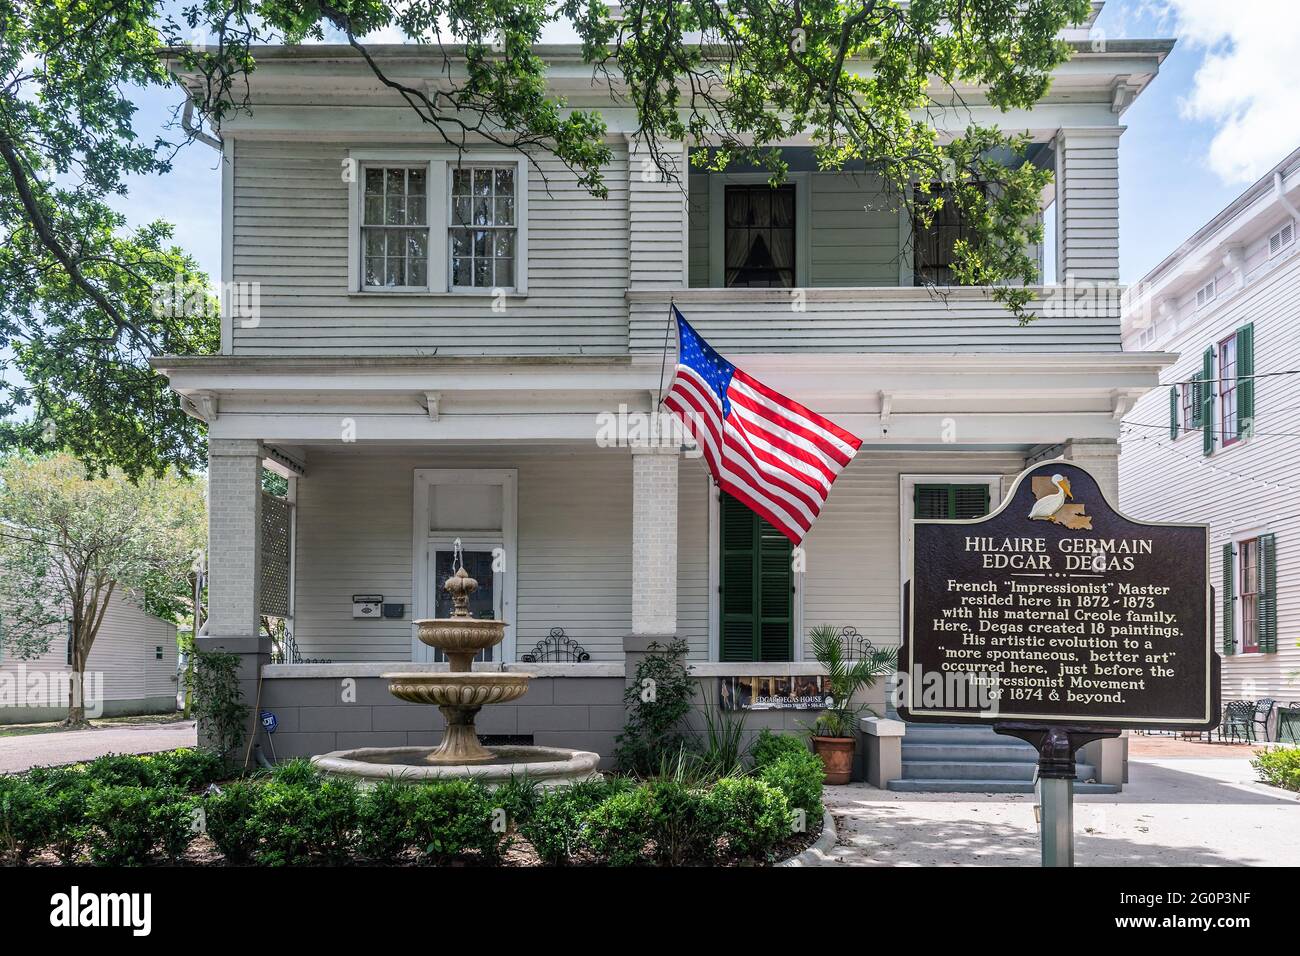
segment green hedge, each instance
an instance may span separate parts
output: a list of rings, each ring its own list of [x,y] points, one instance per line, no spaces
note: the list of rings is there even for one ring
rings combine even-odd
[[[664,778],[638,784],[626,778],[604,778],[558,788],[543,788],[519,779],[491,791],[468,780],[406,785],[389,781],[363,791],[349,782],[322,777],[308,761],[291,761],[257,777],[211,786],[222,765],[197,752],[180,751],[143,759],[116,755],[71,768],[43,768],[24,775],[0,777],[0,852],[8,862],[22,864],[49,849],[67,864],[85,862],[106,866],[136,866],[182,859],[196,835],[204,832],[229,864],[283,866],[359,862],[448,864],[454,860],[498,865],[513,842],[525,837],[545,865],[600,863],[616,866],[769,861],[795,832],[801,810],[819,809],[821,764],[810,752],[782,748],[752,776],[721,779],[704,788]]]

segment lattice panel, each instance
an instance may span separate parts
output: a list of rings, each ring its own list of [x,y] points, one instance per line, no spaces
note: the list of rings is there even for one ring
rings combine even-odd
[[[292,519],[292,505],[284,499],[262,492],[260,613],[270,617],[287,617],[289,612],[289,580]]]

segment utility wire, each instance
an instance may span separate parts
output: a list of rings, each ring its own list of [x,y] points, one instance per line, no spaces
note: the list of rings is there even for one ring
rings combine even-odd
[[[1274,490],[1300,492],[1300,487],[1291,486],[1246,475],[1222,467],[1202,457],[1194,457],[1181,452],[1166,443],[1155,440],[1146,435],[1134,435],[1135,441],[1148,442],[1155,447],[1175,455],[1201,467],[1207,468],[1213,472],[1253,483]]]

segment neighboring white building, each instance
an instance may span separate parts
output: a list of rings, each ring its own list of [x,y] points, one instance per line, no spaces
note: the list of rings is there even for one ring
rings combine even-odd
[[[651,639],[686,639],[700,676],[813,672],[805,636],[817,624],[851,625],[878,645],[898,645],[908,519],[974,513],[994,504],[1026,464],[1063,454],[1088,466],[1115,497],[1120,416],[1157,381],[1170,356],[1121,351],[1118,285],[1118,154],[1122,112],[1159,71],[1169,40],[1073,41],[1075,52],[1038,108],[1002,114],[969,98],[949,119],[962,130],[972,116],[1031,134],[1033,159],[1057,172],[1042,208],[1056,222],[1055,273],[1079,285],[1041,289],[1038,319],[1024,328],[980,287],[935,290],[917,285],[917,265],[943,278],[944,261],[919,261],[907,219],[894,210],[871,171],[816,172],[806,142],[789,143],[790,184],[775,195],[752,170],[689,175],[683,187],[644,174],[626,111],[611,109],[609,198],[591,198],[556,161],[537,156],[548,182],[520,154],[484,146],[459,160],[346,46],[259,49],[249,92],[252,109],[222,127],[224,282],[256,285],[257,311],[223,317],[221,355],[154,359],[189,410],[209,424],[210,618],[199,643],[248,655],[246,694],[277,714],[277,755],[318,753],[351,745],[421,744],[437,735],[431,710],[394,702],[378,676],[396,665],[437,666],[411,624],[438,611],[433,602],[458,537],[483,588],[481,609],[510,623],[496,662],[513,667],[556,627],[591,654],[588,664],[527,664],[539,677],[519,705],[485,709],[479,730],[609,753],[623,718],[624,661]],[[599,447],[602,414],[648,415],[656,404],[670,300],[715,348],[767,383],[866,438],[806,542],[807,572],[791,573],[788,548],[716,494],[702,462],[671,449]],[[545,47],[555,86],[575,106],[610,106],[571,47]],[[457,217],[472,191],[490,196],[494,257],[473,259]],[[300,656],[335,663],[271,664],[258,615],[286,616]],[[422,255],[381,258],[385,214],[415,202],[420,212],[401,227]],[[442,59],[382,45],[373,55],[415,81],[434,77]],[[764,258],[748,232],[728,227],[728,206],[763,204]],[[293,518],[258,486],[263,464],[290,477]],[[722,553],[777,570],[730,579]],[[355,705],[337,707],[339,678],[366,680]],[[354,596],[381,596],[386,613],[354,612]],[[794,717],[751,714],[750,726],[793,726]],[[918,244],[942,259],[953,233]],[[1098,775],[1118,782],[1115,761]]]
[[[1129,351],[1178,353],[1178,361],[1161,373],[1162,389],[1153,390],[1125,414],[1120,463],[1121,502],[1127,513],[1144,519],[1209,521],[1212,539],[1212,577],[1217,589],[1224,700],[1273,698],[1281,704],[1300,700],[1300,457],[1300,244],[1300,148],[1244,192],[1166,258],[1131,290],[1124,318],[1124,345]]]
[[[146,613],[123,597],[112,596],[87,663],[87,715],[108,716],[162,713],[177,709],[177,645],[175,625]],[[63,719],[67,713],[68,676],[71,672],[71,641],[65,637],[51,640],[45,652],[25,661],[14,657],[11,650],[0,648],[0,724],[28,723]]]

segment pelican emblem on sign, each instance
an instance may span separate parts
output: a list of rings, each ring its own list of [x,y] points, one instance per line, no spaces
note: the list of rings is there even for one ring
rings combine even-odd
[[[1085,505],[1066,502],[1073,499],[1071,487],[1067,478],[1058,473],[1048,478],[1044,476],[1036,476],[1032,479],[1031,487],[1036,499],[1029,515],[1030,520],[1043,520],[1052,522],[1074,530],[1092,530],[1091,517],[1085,514]]]

